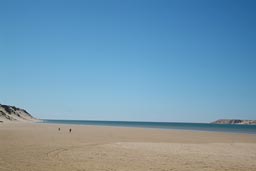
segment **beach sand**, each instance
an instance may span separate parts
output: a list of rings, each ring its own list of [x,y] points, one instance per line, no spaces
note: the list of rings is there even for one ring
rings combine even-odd
[[[256,135],[228,133],[202,132],[188,131],[135,128],[96,126],[63,125],[59,125],[28,123],[0,123],[0,171],[116,171],[168,171],[175,170],[179,171],[202,170],[208,171],[221,170],[230,170],[234,171],[239,170],[256,170]],[[67,131],[72,127],[72,132]]]

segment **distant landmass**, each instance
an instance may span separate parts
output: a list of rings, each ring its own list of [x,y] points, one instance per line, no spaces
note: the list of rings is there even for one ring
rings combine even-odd
[[[18,121],[36,121],[37,119],[35,118],[25,110],[20,108],[18,108],[14,106],[4,105],[0,104],[0,122]]]
[[[214,124],[236,124],[251,125],[256,125],[256,120],[247,120],[233,119],[222,119],[212,122]]]

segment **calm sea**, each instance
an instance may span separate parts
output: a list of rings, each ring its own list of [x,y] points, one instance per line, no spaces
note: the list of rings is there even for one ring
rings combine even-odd
[[[123,121],[101,121],[81,120],[43,120],[43,121],[39,123],[61,124],[66,124],[87,125],[108,126],[129,127],[135,127],[148,128],[169,129],[189,130],[198,131],[206,131],[221,132],[242,133],[252,134],[256,134],[256,125],[239,125],[219,124],[198,123],[185,123],[165,122],[143,122]]]

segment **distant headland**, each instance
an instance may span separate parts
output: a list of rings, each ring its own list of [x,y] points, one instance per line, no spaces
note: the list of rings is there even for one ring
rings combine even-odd
[[[249,125],[256,125],[256,120],[247,120],[233,119],[221,119],[217,120],[211,123],[216,124],[234,124]]]
[[[20,108],[18,108],[14,106],[4,105],[0,104],[0,122],[18,121],[37,121],[37,119],[35,118],[29,113],[25,110]]]

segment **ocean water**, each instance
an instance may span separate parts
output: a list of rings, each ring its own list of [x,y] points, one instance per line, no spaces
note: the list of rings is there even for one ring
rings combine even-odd
[[[81,120],[44,120],[39,123],[58,124],[67,124],[86,125],[107,126],[128,127],[152,128],[165,129],[187,130],[200,131],[224,132],[236,133],[239,133],[256,134],[256,125],[240,125],[220,124],[196,123],[185,123],[165,122],[144,122],[124,121],[101,121]]]

